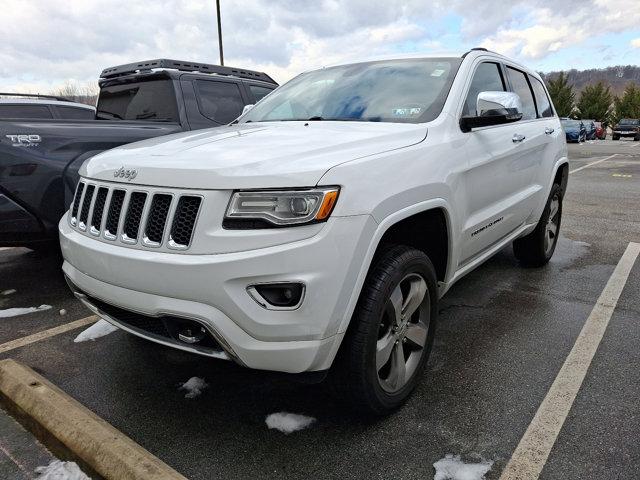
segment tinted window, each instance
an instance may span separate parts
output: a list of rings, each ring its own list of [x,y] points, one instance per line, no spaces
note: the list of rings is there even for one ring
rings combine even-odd
[[[261,86],[253,85],[249,85],[249,87],[254,97],[256,102],[260,101],[263,97],[270,93],[273,89]]]
[[[477,98],[479,93],[485,91],[505,91],[504,83],[502,77],[498,64],[494,63],[483,63],[478,66],[475,72],[465,103],[462,114],[464,116],[476,116]]]
[[[635,119],[621,119],[619,123],[621,125],[637,125],[639,124],[639,120]]]
[[[240,115],[245,104],[241,96],[240,90],[237,84],[233,83],[202,80],[197,80],[196,85],[198,96],[198,102],[201,113],[206,117],[219,123],[225,124],[230,122]]]
[[[96,116],[95,115],[94,111],[90,109],[66,106],[56,106],[57,111],[59,115],[62,119],[81,119],[85,120],[92,119]]]
[[[321,69],[304,73],[277,89],[243,117],[242,122],[285,121],[296,121],[314,119],[341,121],[418,123],[431,121],[439,115],[461,61],[459,58],[432,58],[426,59],[395,60],[359,63]]]
[[[537,118],[536,110],[534,101],[530,86],[524,73],[511,67],[507,67],[511,84],[513,91],[519,95],[522,103],[523,111],[523,115],[522,119],[524,120]]]
[[[538,111],[538,115],[541,117],[553,117],[553,112],[549,99],[545,90],[541,82],[536,78],[529,76],[529,79],[534,92]]]
[[[100,92],[97,109],[97,118],[112,120],[116,119],[129,120],[170,121],[176,122],[179,120],[174,90],[172,81],[168,79],[161,79],[127,84],[102,87]]]
[[[18,104],[12,105],[4,105],[0,104],[0,118],[11,118],[50,119],[52,118],[52,114],[48,107],[44,105]]]

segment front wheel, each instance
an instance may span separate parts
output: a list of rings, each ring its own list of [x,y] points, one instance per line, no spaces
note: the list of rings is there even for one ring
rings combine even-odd
[[[388,413],[402,405],[409,396],[419,381],[433,343],[437,314],[437,297],[436,276],[432,263],[422,251],[406,246],[393,246],[385,248],[372,266],[364,285],[349,328],[333,367],[334,381],[341,397],[346,399],[362,413],[380,415]]]
[[[561,189],[558,184],[554,184],[551,190],[548,200],[541,217],[534,231],[526,236],[516,240],[513,243],[514,254],[521,264],[528,267],[540,267],[548,263],[554,252],[556,247],[561,223],[562,209],[562,200]]]

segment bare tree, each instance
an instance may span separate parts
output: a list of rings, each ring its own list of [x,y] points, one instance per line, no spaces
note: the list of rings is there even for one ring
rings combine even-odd
[[[63,97],[71,101],[92,105],[96,104],[99,89],[96,83],[92,82],[88,82],[83,85],[73,81],[67,81],[65,84],[52,90],[51,94],[56,96]]]

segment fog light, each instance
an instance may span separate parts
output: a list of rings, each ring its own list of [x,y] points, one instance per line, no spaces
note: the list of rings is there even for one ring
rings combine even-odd
[[[298,308],[303,300],[305,289],[304,284],[299,282],[284,282],[280,283],[267,283],[251,285],[247,287],[247,291],[256,302],[266,309],[279,310],[292,310]]]

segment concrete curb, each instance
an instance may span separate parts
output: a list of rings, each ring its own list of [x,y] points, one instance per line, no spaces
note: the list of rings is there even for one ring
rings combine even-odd
[[[187,480],[183,476],[106,422],[44,378],[29,368],[11,359],[0,361],[0,400],[7,409],[57,455],[77,460],[84,468],[89,467],[89,474],[96,474],[104,479],[131,480]]]

